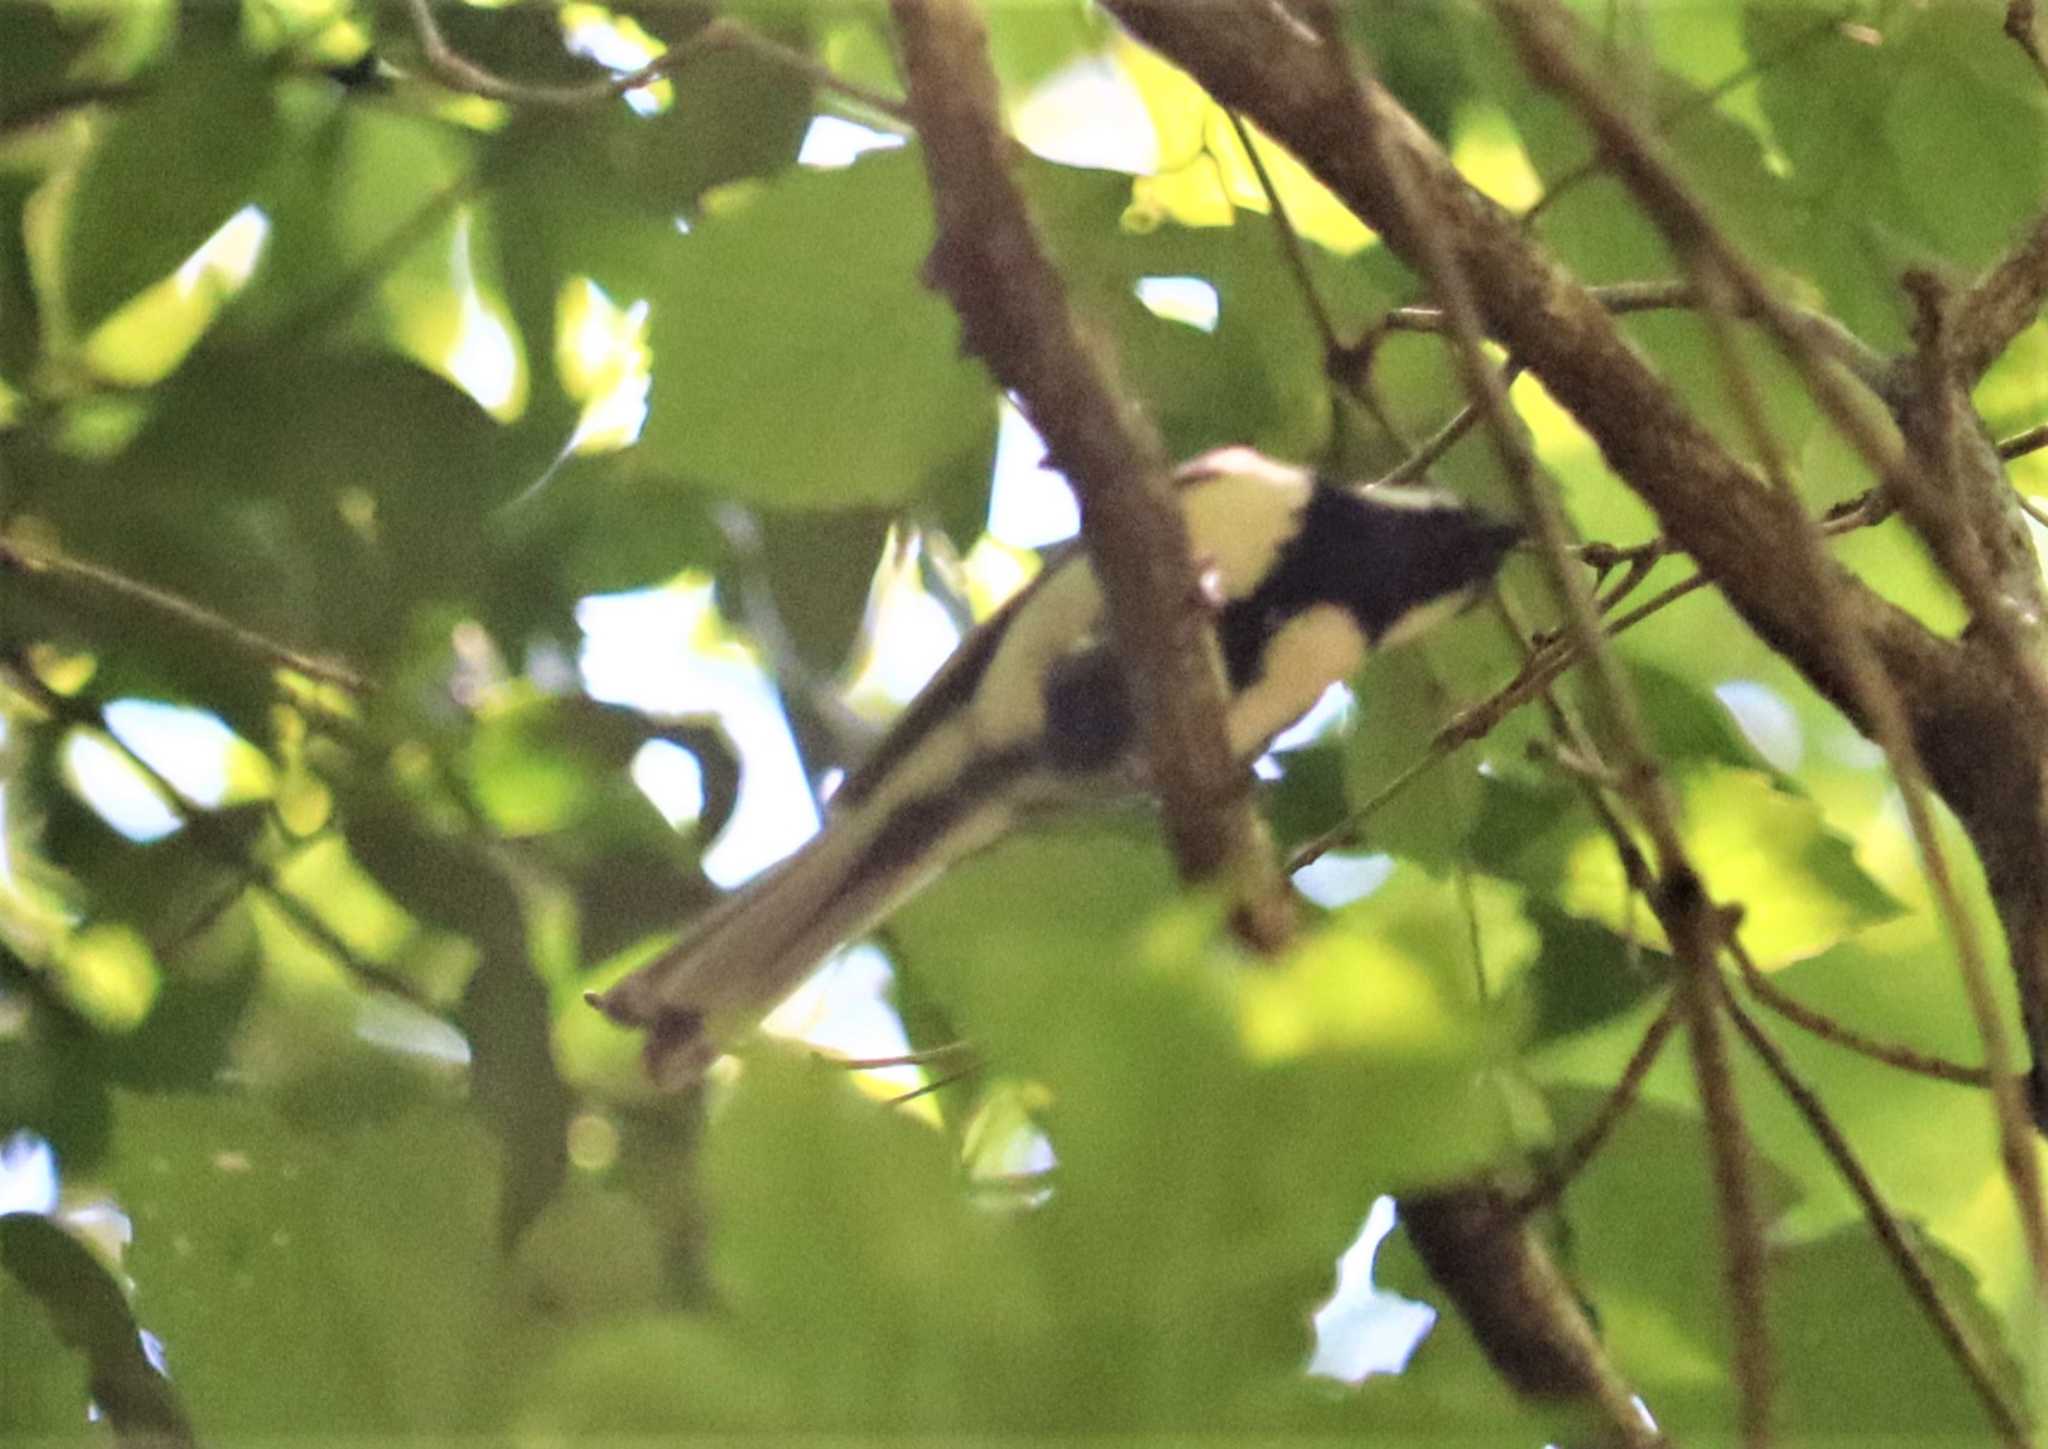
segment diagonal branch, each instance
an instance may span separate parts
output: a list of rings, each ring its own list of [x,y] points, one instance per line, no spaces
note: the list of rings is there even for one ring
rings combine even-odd
[[[1212,0],[1192,7],[1174,0],[1101,0],[1130,30],[1188,70],[1223,104],[1238,108],[1291,150],[1406,261],[1421,256],[1422,241],[1404,219],[1391,184],[1359,140],[1380,125],[1430,203],[1426,208],[1470,282],[1485,329],[1540,380],[1598,444],[1611,467],[1650,504],[1675,542],[1692,554],[1748,623],[1854,719],[1861,719],[1831,633],[1815,613],[1807,580],[1778,562],[1779,544],[1801,523],[1794,502],[1770,491],[1690,413],[1590,291],[1520,229],[1516,219],[1466,182],[1432,137],[1383,90],[1354,88],[1339,56],[1277,7],[1257,0]],[[1868,635],[1887,667],[1938,684],[1964,671],[1962,653],[1831,563],[1848,622]]]
[[[1981,428],[1965,429],[1966,400],[1957,386],[1945,309],[1931,279],[1923,279],[1920,366],[1912,384],[1888,389],[1904,440],[1876,427],[1753,267],[1727,239],[1651,138],[1616,105],[1581,61],[1570,17],[1552,0],[1494,0],[1498,12],[1537,80],[1566,98],[1599,139],[1622,180],[1711,298],[1724,295],[1755,312],[1836,428],[1855,445],[1969,601],[1983,638],[1999,646],[2003,663],[2032,697],[2038,715],[2048,715],[2048,692],[2025,621],[2041,614],[2040,568],[2021,524],[2015,538],[1999,524],[2015,514],[1994,450]],[[1956,948],[1962,978],[1983,1041],[2003,1154],[2036,1278],[2048,1281],[2048,1227],[2020,1083],[2010,1070],[2011,1051],[1973,923],[1963,908],[1925,805],[1924,768],[1897,685],[1880,666],[1865,635],[1851,626],[1813,529],[1806,525],[1788,539],[1792,569],[1810,580],[1815,620],[1832,637],[1864,725],[1885,751],[1899,782],[1922,860]],[[1728,345],[1725,308],[1707,312],[1728,378],[1778,496],[1796,501],[1796,492],[1749,378]],[[2038,1024],[2048,984],[2016,957],[2027,1016]]]
[[[1954,324],[1956,354],[1960,373],[1971,381],[1981,377],[2014,340],[2037,319],[2048,296],[2048,210],[2034,220],[2013,248],[1974,284],[1961,301]]]
[[[1169,461],[1154,428],[1124,399],[1108,349],[1075,317],[1060,275],[1042,249],[1014,176],[983,24],[969,0],[892,0],[910,98],[931,185],[937,236],[926,267],[929,283],[950,297],[961,320],[964,343],[1018,399],[1081,497],[1084,533],[1101,582],[1113,634],[1130,674],[1174,854],[1187,878],[1228,882],[1252,943],[1276,947],[1287,935],[1291,905],[1252,802],[1249,777],[1230,753],[1225,728],[1225,693],[1213,631],[1199,601],[1191,542],[1169,486]]]

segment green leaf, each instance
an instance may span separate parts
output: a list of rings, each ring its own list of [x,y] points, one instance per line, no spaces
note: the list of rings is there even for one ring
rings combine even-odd
[[[1773,769],[1737,726],[1727,708],[1708,690],[1674,670],[1655,664],[1634,659],[1628,661],[1629,681],[1649,731],[1649,742],[1656,757],[1681,768],[1699,764],[1728,766],[1736,769],[1767,772],[1778,789],[1798,790],[1790,777]]]
[[[745,178],[770,175],[793,164],[817,108],[809,81],[797,69],[743,48],[729,47],[700,52],[675,78],[672,105],[652,117],[633,116],[622,104],[611,111],[603,132],[611,139],[611,154],[629,157],[630,175],[620,178],[639,199],[676,213],[693,213],[710,188]],[[722,15],[801,52],[814,19],[802,9],[770,0],[766,3],[725,3],[717,8]],[[675,44],[689,45],[698,13],[693,7],[658,6],[647,10],[649,27]]]
[[[893,516],[887,510],[861,509],[818,513],[765,513],[760,516],[760,551],[757,560],[738,559],[726,577],[744,590],[755,572],[768,590],[801,660],[822,673],[843,667],[864,623],[871,586]],[[743,621],[750,618],[742,598],[728,612]]]
[[[112,1184],[135,1230],[124,1266],[135,1282],[138,1313],[166,1343],[173,1372],[195,1420],[216,1437],[481,1433],[499,1422],[504,1377],[516,1372],[518,1348],[495,1294],[493,1155],[479,1129],[453,1115],[414,1110],[379,1125],[330,1135],[295,1131],[253,1103],[226,1098],[121,1098]]]
[[[1892,1262],[1861,1225],[1772,1254],[1771,1275],[1773,1342],[1784,1366],[1780,1421],[1787,1434],[1907,1435],[1931,1440],[1981,1435],[1989,1443],[1995,1428],[1920,1305],[1911,1299]],[[1919,1226],[1907,1221],[1900,1230],[1928,1270],[1948,1312],[1962,1324],[1973,1342],[1989,1347],[1985,1369],[2009,1406],[2023,1403],[2022,1373],[1983,1303],[1975,1277],[1966,1265],[1928,1239]],[[1856,1312],[1844,1314],[1843,1304],[1856,1304]]]
[[[946,1140],[923,1124],[853,1093],[842,1072],[774,1052],[756,1053],[714,1122],[702,1164],[712,1223],[711,1265],[724,1307],[718,1318],[628,1319],[578,1337],[530,1397],[525,1422],[533,1432],[611,1435],[697,1429],[876,1433],[1026,1426],[1055,1420],[1067,1406],[1031,1393],[1055,1342],[1021,1243],[1005,1218],[976,1210],[961,1196]],[[795,1260],[809,1265],[801,1276],[787,1272]]]
[[[1741,936],[1752,957],[1766,969],[1815,955],[1861,929],[1897,917],[1903,907],[1857,863],[1852,842],[1830,829],[1815,802],[1784,794],[1756,772],[1717,768],[1690,775],[1683,788],[1685,836],[1693,860],[1715,902],[1742,908]],[[1603,833],[1588,830],[1572,845],[1558,901],[1567,911],[1668,950],[1647,906],[1632,899],[1613,845]]]
[[[793,174],[712,214],[676,244],[663,289],[654,297],[655,394],[642,445],[730,494],[767,504],[811,507],[894,502],[919,495],[968,459],[989,457],[994,438],[995,409],[985,373],[959,354],[956,323],[945,304],[916,281],[932,236],[920,157],[905,151],[866,159],[842,171]],[[790,387],[800,390],[806,405],[793,411],[781,399]],[[859,240],[845,248],[823,244],[829,235]]]
[[[80,175],[66,218],[63,281],[66,300],[82,329],[96,323],[149,284],[169,274],[238,209],[264,199],[264,183],[279,141],[268,76],[252,60],[226,45],[181,46],[176,62],[154,79],[148,95],[115,111]]]
[[[149,426],[120,456],[99,465],[53,456],[31,475],[32,507],[60,527],[68,549],[126,575],[210,606],[245,626],[298,647],[332,651],[366,666],[385,659],[413,633],[412,614],[430,602],[481,607],[494,557],[496,511],[542,468],[559,443],[500,426],[453,386],[397,358],[363,353],[312,354],[225,346],[196,355],[162,393]],[[223,651],[216,635],[207,634],[209,651],[247,668],[244,651]]]
[[[103,1438],[96,1428],[87,1424],[89,1366],[62,1340],[41,1305],[5,1273],[0,1273],[0,1362],[7,1363],[7,1393],[0,1396],[0,1442],[58,1445],[96,1446]]]
[[[503,225],[522,242],[505,261],[529,317],[568,271],[588,272],[618,301],[650,300],[654,384],[642,441],[651,469],[764,507],[836,509],[901,503],[945,485],[964,467],[985,471],[993,449],[996,409],[981,367],[959,355],[957,324],[946,304],[917,281],[932,229],[920,157],[908,151],[872,156],[840,171],[797,171],[725,194],[680,237],[672,214],[624,204],[593,186],[584,152],[535,142],[526,147]]]
[[[1530,1036],[1538,1044],[1604,1024],[1632,1009],[1669,982],[1675,965],[1668,955],[1539,903],[1527,909],[1540,934],[1541,948],[1526,977],[1526,988],[1533,1002]]]
[[[1587,1298],[1618,1365],[1676,1439],[1725,1423],[1732,1406],[1728,1369],[1730,1311],[1725,1303],[1723,1249],[1709,1172],[1710,1150],[1697,1116],[1641,1102],[1620,1121],[1605,1149],[1568,1188],[1559,1209],[1563,1222],[1561,1265]],[[1788,1181],[1768,1163],[1752,1156],[1752,1187],[1765,1231],[1792,1198]],[[1593,1092],[1554,1093],[1562,1141],[1580,1129],[1601,1098]]]
[[[6,1029],[0,1029],[0,1124],[34,1133],[49,1142],[65,1163],[81,1167],[95,1166],[106,1149],[110,1130],[108,1083],[93,1067],[98,1063],[89,1027],[61,1002],[49,981],[8,951],[0,951],[0,1000],[13,1015]]]
[[[1504,639],[1486,634],[1476,620],[1463,620],[1427,642],[1375,653],[1355,681],[1355,715],[1344,738],[1346,798],[1353,810],[1372,810],[1361,826],[1364,844],[1446,870],[1467,858],[1488,777],[1480,773],[1483,758],[1491,775],[1527,771],[1516,752],[1538,724],[1532,710],[1509,716],[1477,747],[1461,748],[1414,771],[1433,756],[1437,735],[1459,710],[1513,676]]]
[[[1124,381],[1147,405],[1176,457],[1217,446],[1248,442],[1284,457],[1313,457],[1329,443],[1331,424],[1329,392],[1314,318],[1289,280],[1267,218],[1247,215],[1231,226],[1196,228],[1133,219],[1130,181],[1117,173],[1031,162],[1018,170],[1037,222],[1072,291],[1075,309],[1112,338]],[[1318,298],[1342,331],[1361,326],[1394,298],[1375,273],[1312,249],[1306,260]],[[1218,294],[1214,332],[1157,315],[1140,301],[1136,289],[1144,279],[1185,277],[1207,282]]]
[[[480,1115],[495,1128],[504,1145],[500,1236],[513,1244],[560,1186],[567,1168],[567,1126],[574,1102],[554,1063],[550,992],[537,973],[526,923],[526,904],[497,867],[471,841],[440,837],[421,827],[403,808],[348,796],[343,825],[353,854],[392,895],[416,914],[464,934],[479,950],[478,964],[465,985],[457,1017],[472,1050],[470,1085]]]
[[[1821,41],[1785,54],[1786,40],[1839,14],[1825,7],[1773,2],[1746,9],[1752,53],[1782,56],[1760,75],[1758,97],[1776,143],[1791,167],[1788,178],[1817,278],[1839,318],[1880,345],[1901,341],[1903,309],[1893,280],[1901,266],[1937,258],[1953,266],[1973,269],[1987,263],[2037,205],[2048,171],[2039,83],[2020,51],[1998,28],[1963,10],[1945,7],[1887,12],[1858,27],[1836,25]],[[1929,177],[1943,178],[1930,192]]]

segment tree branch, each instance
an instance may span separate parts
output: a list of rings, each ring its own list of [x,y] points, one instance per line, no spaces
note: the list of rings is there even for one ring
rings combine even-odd
[[[936,239],[926,267],[929,283],[950,297],[962,322],[964,343],[1019,401],[1081,497],[1084,533],[1103,591],[1113,635],[1131,678],[1171,844],[1184,877],[1227,882],[1253,944],[1277,946],[1287,935],[1292,910],[1251,797],[1249,776],[1231,754],[1225,730],[1225,690],[1211,623],[1199,600],[1192,547],[1169,481],[1169,461],[1154,428],[1123,396],[1109,352],[1074,316],[1060,275],[1042,250],[1015,179],[981,20],[968,0],[893,0],[912,112],[922,139],[936,216]]]
[[[1614,468],[1657,512],[1666,532],[1698,561],[1753,629],[1795,663],[1830,698],[1856,718],[1856,704],[1829,632],[1815,614],[1808,582],[1779,563],[1776,550],[1800,518],[1795,503],[1769,491],[1685,408],[1594,296],[1522,230],[1514,217],[1468,184],[1428,134],[1382,90],[1355,88],[1337,57],[1276,7],[1253,0],[1213,0],[1192,7],[1172,0],[1101,0],[1133,33],[1191,72],[1221,103],[1238,108],[1293,152],[1404,259],[1414,262],[1423,244],[1401,214],[1389,180],[1374,164],[1359,139],[1381,124],[1432,204],[1427,208],[1470,281],[1484,326],[1575,416]],[[1960,653],[1834,564],[1850,622],[1867,633],[1889,667],[1935,681],[1961,671]]]
[[[1902,437],[1880,427],[1828,366],[1795,318],[1727,238],[1657,146],[1616,104],[1581,61],[1570,15],[1551,0],[1494,0],[1495,7],[1536,79],[1568,100],[1598,137],[1620,176],[1681,261],[1725,308],[1709,310],[1709,321],[1736,305],[1752,308],[1837,430],[1853,445],[1934,552],[1971,606],[1983,638],[1967,646],[1974,655],[1993,643],[2038,719],[2048,719],[2048,691],[2027,622],[2041,617],[2039,568],[2023,526],[2002,527],[2017,516],[1988,437],[1978,427],[1968,435],[1982,446],[1964,451],[1966,399],[1960,397],[1944,307],[1923,282],[1918,364],[1885,391]],[[1847,680],[1853,714],[1884,749],[1898,779],[1927,874],[1957,948],[1958,963],[1984,1045],[2001,1146],[2036,1282],[2048,1287],[2048,1223],[2044,1223],[2041,1182],[2002,1019],[1997,1010],[1977,933],[1959,899],[1924,803],[1922,749],[1908,721],[1904,691],[1910,684],[1886,673],[1867,634],[1851,620],[1840,582],[1801,512],[1799,531],[1789,537],[1791,570],[1808,583],[1814,624]],[[1746,374],[1735,362],[1722,325],[1715,327],[1724,365],[1778,496],[1796,504],[1798,495]],[[2013,960],[2030,1023],[2048,1023],[2048,980],[2017,952]]]
[[[375,686],[362,672],[329,658],[313,655],[272,639],[194,601],[90,561],[29,547],[17,540],[0,535],[0,567],[31,578],[45,576],[138,605],[167,620],[193,630],[234,651],[357,695],[369,694]]]
[[[799,74],[823,90],[839,94],[889,118],[908,124],[908,109],[899,101],[837,74],[811,56],[776,41],[729,17],[714,17],[688,39],[633,72],[572,85],[542,85],[510,81],[469,60],[446,41],[432,12],[432,0],[406,0],[425,60],[437,79],[452,89],[511,104],[570,110],[599,104],[673,74],[701,56],[718,50],[745,50]]]
[[[2032,220],[2021,239],[1971,287],[1960,302],[1954,324],[1958,372],[1972,383],[1983,375],[2019,334],[2037,319],[2048,296],[2048,210]]]

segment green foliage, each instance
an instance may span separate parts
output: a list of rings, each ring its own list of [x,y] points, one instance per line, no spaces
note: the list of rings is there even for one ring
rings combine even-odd
[[[59,1213],[0,1217],[0,1441],[102,1442],[88,1400],[121,1436],[546,1441],[729,1435],[1342,1434],[1536,1444],[1570,1433],[1510,1393],[1397,1233],[1377,1281],[1443,1310],[1408,1372],[1353,1386],[1308,1376],[1312,1317],[1375,1198],[1487,1175],[1520,1189],[1594,1117],[1680,971],[1540,702],[1451,735],[1522,668],[1524,644],[1488,609],[1367,664],[1338,723],[1288,754],[1262,801],[1282,847],[1337,840],[1327,894],[1282,960],[1249,962],[1137,812],[1035,827],[958,869],[884,925],[892,1008],[919,1047],[971,1044],[898,1081],[755,1041],[700,1094],[661,1098],[638,1072],[638,1043],[583,1002],[718,899],[716,855],[860,753],[861,719],[893,694],[903,576],[926,617],[966,618],[1029,567],[985,532],[1001,398],[924,272],[933,215],[916,140],[832,169],[797,162],[812,121],[879,117],[762,46],[701,48],[635,105],[478,99],[442,85],[396,0],[0,4],[0,1127],[51,1143],[63,1172]],[[1073,300],[1176,455],[1238,441],[1360,477],[1392,468],[1463,405],[1440,338],[1386,334],[1348,390],[1326,356],[1425,290],[1276,149],[1257,143],[1297,234],[1283,232],[1225,117],[1076,0],[986,5],[1002,92],[1027,143],[1013,167]],[[1692,3],[1577,6],[1601,32],[1604,72],[1732,237],[1792,296],[1885,348],[1902,340],[1898,268],[1981,269],[2041,202],[2043,92],[1989,4]],[[1779,988],[1863,1034],[1974,1062],[1982,1051],[1881,765],[1822,700],[1703,590],[1623,635],[1617,653],[1707,888]],[[1702,1116],[1680,1032],[1603,1152],[1534,1220],[1613,1357],[1680,1443],[1731,1432],[1729,1318]],[[1752,1059],[1735,1066],[1763,1201],[1785,1436],[1893,1433],[1978,1443],[1985,1419],[1820,1146]],[[1566,107],[1534,86],[1480,5],[1344,6],[1345,31],[1461,166],[1586,281],[1668,280],[1681,272]],[[1905,1074],[1774,1023],[1773,1037],[1855,1145],[1998,1383],[2040,1399],[2033,1298],[1982,1093]],[[576,5],[433,6],[460,53],[524,87],[584,85],[612,74],[563,43],[576,24],[656,47],[732,22],[852,81],[897,91],[888,6],[797,1]],[[1064,160],[1047,89],[1079,61],[1127,83],[1172,149],[1151,178]],[[1528,380],[1512,396],[1583,540],[1641,544],[1656,525],[1571,422]],[[1803,497],[1822,509],[1871,482],[1769,347],[1745,333],[1734,346]],[[1702,318],[1666,311],[1623,323],[1689,406],[1745,456],[1758,446]],[[1940,631],[1962,610],[1896,521],[1833,545],[1887,596]],[[1989,376],[1977,401],[2000,432],[2038,424],[2046,397],[2037,326]],[[638,589],[671,610],[616,684],[598,681],[610,633],[588,601]],[[203,711],[236,740],[183,746],[121,723],[127,701]],[[1482,440],[1453,448],[1432,479],[1503,511],[1510,491]],[[1539,567],[1506,569],[1506,615],[1543,634],[1560,622]],[[1213,288],[1214,325],[1140,298],[1166,277]],[[1569,674],[1554,697],[1604,745],[1609,726]],[[1685,576],[1675,557],[1632,577],[1624,611]],[[979,1070],[911,1103],[887,1100],[972,1058]],[[1965,909],[1990,931],[1982,884],[1964,871]]]

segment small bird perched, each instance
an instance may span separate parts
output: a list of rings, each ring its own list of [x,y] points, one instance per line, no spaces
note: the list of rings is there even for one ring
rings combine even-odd
[[[666,1086],[694,1081],[725,1042],[793,991],[831,950],[868,930],[952,863],[994,841],[1026,815],[1142,788],[1139,725],[1121,665],[1106,634],[1099,583],[1084,551],[1073,547],[1049,563],[1033,583],[972,631],[832,799],[820,834],[708,913],[680,943],[590,1001],[619,1024],[646,1028],[648,1072]],[[1520,533],[1430,489],[1348,489],[1240,446],[1208,453],[1178,468],[1174,481],[1210,595],[1230,693],[1227,724],[1231,748],[1247,763],[1378,647],[1410,637],[1469,603],[1491,578]]]

